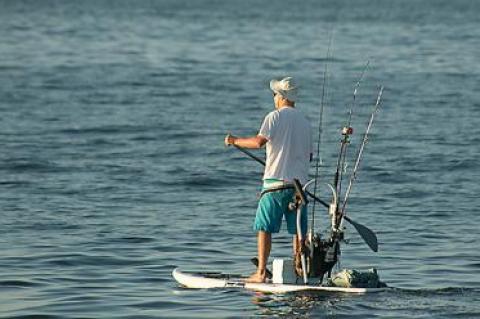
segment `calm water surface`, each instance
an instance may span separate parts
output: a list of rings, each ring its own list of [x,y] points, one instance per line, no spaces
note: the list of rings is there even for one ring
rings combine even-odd
[[[480,123],[479,2],[471,0],[306,1],[163,0],[155,1],[0,1],[0,318],[203,318],[224,317],[401,318],[480,318],[479,192]],[[299,105],[317,128],[326,55],[330,34],[333,38],[328,73],[321,174],[323,181],[332,181],[340,127],[344,124],[354,85],[367,59],[371,65],[358,93],[350,158],[358,145],[380,84],[386,87],[381,111],[376,119],[349,205],[349,216],[377,231],[381,252],[372,254],[353,230],[348,232],[350,243],[344,246],[341,267],[364,269],[376,266],[382,279],[396,290],[369,296],[306,294],[272,296],[237,290],[190,290],[179,287],[170,274],[176,266],[243,273],[254,271],[248,260],[257,252],[252,226],[262,167],[222,144],[225,133],[255,135],[264,116],[273,108],[267,85],[271,77],[295,75],[302,87]],[[290,256],[290,240],[284,231],[274,238],[273,256]],[[325,229],[325,215],[322,211],[316,224]]]

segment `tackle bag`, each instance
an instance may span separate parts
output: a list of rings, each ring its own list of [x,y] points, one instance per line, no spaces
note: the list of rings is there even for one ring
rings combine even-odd
[[[386,287],[386,285],[382,282],[380,280],[376,269],[373,268],[363,272],[357,270],[351,269],[345,269],[338,273],[333,276],[329,281],[329,285],[336,287],[349,288],[377,288]]]

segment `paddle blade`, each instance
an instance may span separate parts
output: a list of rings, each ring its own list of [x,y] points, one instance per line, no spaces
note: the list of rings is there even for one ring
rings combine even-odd
[[[349,222],[357,231],[361,237],[365,242],[374,252],[378,252],[378,242],[376,234],[371,230],[365,226],[356,222],[352,220],[348,217],[347,216],[343,216],[343,218]]]
[[[254,257],[249,260],[258,268],[259,262],[257,257]],[[267,267],[266,271],[266,275],[268,279],[272,279],[273,275],[269,269]]]

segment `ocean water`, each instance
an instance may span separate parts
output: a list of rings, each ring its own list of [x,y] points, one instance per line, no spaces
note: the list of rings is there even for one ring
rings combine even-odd
[[[480,124],[479,1],[467,0],[258,1],[250,0],[66,1],[0,0],[0,318],[233,318],[260,317],[347,318],[480,318],[479,193]],[[325,73],[325,121],[320,153],[323,163],[320,169],[321,182],[332,182],[342,125],[353,99],[353,88],[368,60],[370,65],[359,89],[352,123],[355,131],[349,154],[349,170],[380,85],[385,86],[381,109],[374,123],[348,207],[349,216],[376,231],[381,245],[379,253],[371,253],[351,227],[347,229],[348,245],[344,245],[340,267],[363,269],[377,267],[382,280],[396,289],[373,295],[315,294],[266,295],[242,290],[191,290],[180,287],[170,275],[175,267],[249,274],[254,269],[248,260],[257,253],[255,235],[251,229],[263,169],[256,163],[223,143],[224,134],[255,135],[263,118],[273,107],[267,81],[274,77],[293,75],[302,86],[298,108],[305,112],[317,131]],[[290,256],[290,239],[284,231],[274,237],[272,256]],[[319,230],[326,228],[326,212],[316,211]],[[321,189],[320,196],[328,198],[327,189]]]

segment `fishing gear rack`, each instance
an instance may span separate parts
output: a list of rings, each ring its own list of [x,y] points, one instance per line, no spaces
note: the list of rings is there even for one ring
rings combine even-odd
[[[373,121],[375,114],[379,111],[381,97],[383,92],[383,87],[380,88],[376,101],[360,145],[357,154],[354,167],[351,173],[347,189],[344,195],[343,201],[341,201],[343,176],[346,172],[346,166],[347,150],[354,131],[351,125],[352,116],[356,103],[356,95],[361,82],[369,65],[369,60],[363,69],[359,79],[355,85],[353,95],[353,102],[348,112],[348,119],[346,124],[341,131],[340,149],[338,154],[334,178],[333,185],[327,184],[332,191],[333,196],[330,204],[325,205],[325,202],[319,202],[328,209],[331,227],[329,233],[326,238],[322,238],[321,233],[314,233],[315,207],[315,200],[313,206],[311,227],[307,236],[307,241],[306,245],[309,249],[307,261],[307,269],[308,277],[318,279],[320,285],[326,273],[329,279],[333,268],[338,262],[341,252],[340,243],[345,242],[343,224],[345,220],[351,224],[358,232],[362,238],[373,251],[378,251],[378,242],[375,233],[365,226],[354,221],[346,216],[346,207],[352,187],[353,183],[356,179],[358,169]],[[313,195],[316,197],[318,183],[321,140],[323,117],[325,89],[327,67],[325,67],[319,122],[319,132],[317,148],[317,157],[314,190]]]

